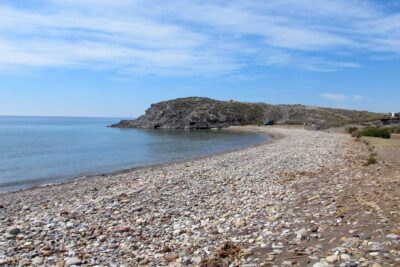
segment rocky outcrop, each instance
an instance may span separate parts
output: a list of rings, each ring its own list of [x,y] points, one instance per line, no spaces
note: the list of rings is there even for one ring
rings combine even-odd
[[[272,120],[279,124],[305,124],[311,127],[320,129],[332,126],[338,126],[350,123],[377,120],[381,118],[380,114],[366,112],[314,107],[302,105],[273,105],[262,103],[248,103],[233,101],[220,101],[202,97],[190,97],[161,102],[154,104],[147,110],[143,116],[133,120],[123,120],[111,127],[130,128],[147,128],[194,129],[199,129],[222,128],[237,125],[262,124],[268,120]]]

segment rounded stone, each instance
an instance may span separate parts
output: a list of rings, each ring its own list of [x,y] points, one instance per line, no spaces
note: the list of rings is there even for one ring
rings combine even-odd
[[[350,260],[350,256],[347,254],[341,254],[340,257],[342,260],[346,261]]]
[[[19,234],[21,231],[18,227],[12,227],[8,229],[7,232],[8,234],[13,235],[14,235],[14,236]]]
[[[325,260],[329,263],[334,263],[338,261],[338,257],[336,255],[332,255],[325,258]]]
[[[65,262],[64,266],[67,267],[75,265],[81,265],[82,262],[81,261],[79,258],[73,257],[75,258],[67,258],[65,261]]]

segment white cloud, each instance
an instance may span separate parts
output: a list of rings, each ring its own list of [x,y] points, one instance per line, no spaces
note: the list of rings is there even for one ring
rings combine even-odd
[[[352,55],[363,54],[370,58],[400,55],[400,14],[396,14],[373,2],[357,0],[302,0],[251,1],[239,0],[226,1],[178,0],[117,0],[113,1],[99,0],[39,0],[29,7],[13,6],[13,2],[0,4],[0,69],[8,67],[32,67],[109,68],[128,75],[134,73],[164,75],[216,75],[236,72],[242,68],[254,65],[280,66],[300,68],[312,71],[334,71],[340,69],[361,67]]]
[[[342,102],[349,101],[359,101],[363,100],[363,96],[359,95],[346,95],[334,93],[324,93],[320,95],[323,98],[330,101]]]
[[[348,100],[348,97],[344,95],[340,94],[328,93],[324,93],[320,95],[322,96],[321,97],[328,100],[333,101],[344,101]]]

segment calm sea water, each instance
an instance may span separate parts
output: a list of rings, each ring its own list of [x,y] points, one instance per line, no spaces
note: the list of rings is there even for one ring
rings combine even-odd
[[[77,177],[104,173],[136,167],[190,159],[236,149],[262,142],[268,138],[268,136],[250,133],[238,133],[226,131],[202,130],[197,131],[169,130],[119,129],[105,127],[120,120],[118,119],[34,117],[0,117],[0,191],[5,191],[34,186],[47,183],[61,182]]]

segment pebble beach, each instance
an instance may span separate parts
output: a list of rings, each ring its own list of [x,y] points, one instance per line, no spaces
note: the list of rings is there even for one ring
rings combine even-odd
[[[91,177],[65,183],[0,194],[0,266],[246,266],[312,266],[316,267],[331,266],[400,266],[400,198],[399,193],[400,167],[384,163],[368,166],[363,165],[370,152],[368,146],[346,134],[307,130],[299,128],[261,127],[248,127],[244,130],[263,131],[278,138],[258,146],[191,161],[137,169],[124,173]]]

